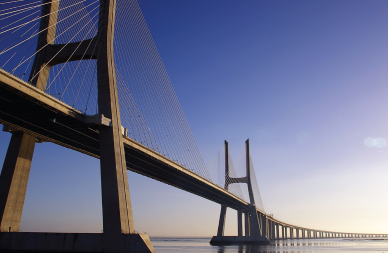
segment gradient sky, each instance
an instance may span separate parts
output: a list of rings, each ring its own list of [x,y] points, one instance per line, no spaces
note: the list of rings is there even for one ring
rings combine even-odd
[[[205,161],[209,162],[227,139],[233,158],[243,149],[245,140],[250,137],[252,157],[265,210],[281,220],[306,227],[347,232],[388,233],[388,205],[386,199],[388,191],[388,158],[386,142],[388,133],[388,1],[272,1],[138,0],[145,18]],[[102,231],[99,167],[98,160],[49,143],[36,144],[21,225],[21,231],[98,232]],[[219,205],[151,179],[130,172],[128,173],[136,230],[155,236],[211,236],[216,234],[220,209]],[[228,209],[226,235],[237,235],[236,212]],[[0,132],[0,160],[4,159],[10,137],[10,133]]]

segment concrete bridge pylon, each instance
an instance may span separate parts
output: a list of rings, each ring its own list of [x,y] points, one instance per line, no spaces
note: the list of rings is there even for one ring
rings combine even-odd
[[[82,60],[85,55],[97,60],[98,105],[99,114],[111,120],[109,126],[99,125],[101,185],[103,212],[103,234],[52,233],[20,233],[19,229],[32,159],[35,147],[36,137],[24,132],[13,132],[0,177],[0,249],[4,250],[27,251],[31,250],[73,252],[81,251],[98,252],[155,252],[148,236],[135,233],[128,183],[126,162],[124,150],[114,63],[113,44],[116,0],[101,0],[99,8],[98,32],[94,38],[79,42],[64,44],[54,44],[57,19],[60,1],[52,0],[43,0],[42,15],[36,55],[34,61],[28,82],[45,92],[51,66],[69,61]],[[92,51],[96,46],[98,50]],[[30,243],[22,243],[26,241]]]
[[[218,226],[217,235],[211,239],[210,244],[215,245],[242,244],[252,244],[269,243],[269,234],[268,223],[266,215],[264,215],[257,211],[254,198],[251,181],[251,176],[249,144],[249,139],[245,141],[246,163],[246,177],[234,178],[230,177],[229,160],[229,150],[227,141],[224,142],[225,148],[225,184],[224,189],[228,190],[229,185],[235,183],[245,183],[248,185],[248,189],[250,202],[248,206],[245,210],[237,210],[238,230],[238,236],[224,236],[225,222],[227,206],[221,205],[220,217]],[[242,216],[243,212],[245,217],[245,234],[243,237],[242,220]]]

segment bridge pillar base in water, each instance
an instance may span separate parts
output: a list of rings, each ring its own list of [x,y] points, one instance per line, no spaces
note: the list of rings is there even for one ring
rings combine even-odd
[[[117,234],[95,233],[43,233],[21,232],[0,232],[0,252],[57,252],[87,252],[132,253],[155,253],[151,242],[147,234]]]
[[[214,246],[221,245],[240,245],[259,244],[269,244],[269,240],[266,237],[262,236],[213,236],[213,237],[210,242],[210,244]]]

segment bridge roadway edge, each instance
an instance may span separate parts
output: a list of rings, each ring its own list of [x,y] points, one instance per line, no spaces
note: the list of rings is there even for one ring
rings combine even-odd
[[[99,159],[99,142],[98,125],[85,124],[83,122],[86,115],[27,83],[0,69],[0,123],[7,125],[15,129],[28,132],[43,141],[49,141]],[[123,139],[127,162],[128,169],[135,172],[173,186],[205,198],[217,203],[222,204],[235,209],[245,209],[248,203],[238,198],[225,190],[169,159],[161,155],[139,143],[125,136]]]
[[[83,123],[86,115],[7,72],[0,69],[0,123],[11,127],[17,130],[24,131],[36,137],[38,141],[48,141],[99,159],[99,138],[98,125],[88,124]],[[127,137],[123,138],[127,164],[127,169],[194,194],[220,204],[225,205],[236,210],[242,210],[246,208],[248,203],[234,196],[220,187],[195,174],[171,160]],[[257,209],[259,213],[266,215],[267,219],[285,227],[328,233],[362,235],[362,233],[347,233],[324,231],[299,227],[278,220]]]

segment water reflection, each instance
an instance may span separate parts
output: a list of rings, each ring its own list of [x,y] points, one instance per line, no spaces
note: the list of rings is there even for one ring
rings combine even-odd
[[[268,245],[242,245],[220,246],[211,246],[209,243],[211,238],[151,238],[151,240],[157,253],[185,252],[196,253],[295,253],[299,252],[303,253],[310,252],[352,252],[356,251],[361,252],[374,252],[378,251],[385,252],[388,248],[388,240],[373,240],[365,238],[361,239],[342,239],[338,238],[332,239],[292,239],[273,241]]]
[[[239,245],[239,246],[232,247],[234,246],[218,246],[218,250],[217,253],[237,252],[238,253],[282,253],[285,251],[280,251],[268,250],[265,246],[247,245]]]
[[[272,248],[268,248],[267,246],[247,245],[241,245],[239,246],[234,246],[236,247],[230,246],[218,246],[218,248],[217,253],[229,253],[233,252],[240,253],[290,253],[291,251],[277,250]],[[291,252],[293,253],[306,252],[304,251],[293,251]]]

